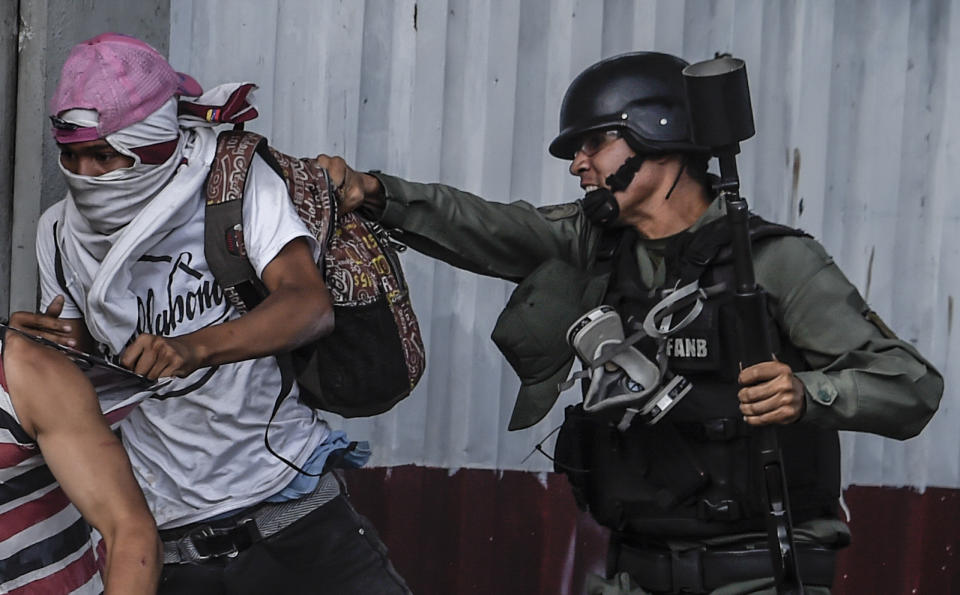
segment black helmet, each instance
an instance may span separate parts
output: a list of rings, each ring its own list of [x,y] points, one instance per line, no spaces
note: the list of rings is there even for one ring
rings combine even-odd
[[[630,146],[639,153],[692,152],[706,152],[705,148],[697,146],[692,142],[687,112],[684,87],[681,72],[687,62],[675,56],[653,52],[634,52],[620,55],[603,60],[589,67],[575,78],[565,94],[560,111],[560,133],[549,146],[549,152],[558,158],[572,159],[579,146],[580,139],[583,133],[601,129],[616,128],[621,130]]]

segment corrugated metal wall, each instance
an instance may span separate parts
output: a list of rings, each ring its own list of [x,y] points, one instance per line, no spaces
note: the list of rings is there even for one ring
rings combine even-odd
[[[960,487],[960,412],[957,407],[959,369],[951,356],[960,346],[952,332],[954,296],[960,292],[960,204],[953,197],[960,156],[955,145],[960,129],[960,2],[945,0],[799,0],[772,2],[761,0],[525,0],[521,2],[481,0],[171,0],[171,63],[208,85],[240,79],[258,82],[262,116],[251,128],[268,135],[276,148],[295,154],[335,153],[362,169],[379,169],[422,181],[443,181],[500,201],[522,198],[538,204],[572,200],[581,195],[565,163],[547,155],[564,89],[577,72],[602,57],[637,49],[658,49],[696,61],[725,50],[747,60],[759,135],[742,146],[742,186],[754,209],[766,217],[802,227],[819,238],[874,307],[899,334],[919,347],[946,374],[947,392],[941,410],[921,437],[904,443],[863,435],[844,436],[845,479],[858,484]],[[374,440],[378,465],[413,463],[446,468],[549,469],[549,461],[530,450],[562,421],[560,408],[531,430],[509,433],[504,430],[518,382],[487,336],[512,287],[409,254],[404,259],[428,348],[428,373],[412,397],[381,418],[344,423],[354,437]]]

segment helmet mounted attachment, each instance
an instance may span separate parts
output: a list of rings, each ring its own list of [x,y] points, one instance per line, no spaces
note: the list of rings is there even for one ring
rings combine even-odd
[[[634,52],[611,57],[592,65],[575,78],[564,95],[560,115],[560,134],[550,143],[549,152],[558,158],[573,159],[585,134],[606,129],[616,129],[635,153],[617,171],[606,178],[606,187],[588,192],[583,201],[584,211],[590,220],[601,226],[614,226],[620,210],[613,193],[626,189],[645,160],[651,156],[672,153],[706,153],[707,149],[694,143],[691,134],[682,71],[688,64],[678,57],[657,52]],[[666,198],[672,194],[686,166],[685,158]]]

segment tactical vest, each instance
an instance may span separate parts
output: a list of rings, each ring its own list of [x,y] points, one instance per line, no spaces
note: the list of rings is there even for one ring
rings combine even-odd
[[[764,531],[764,507],[753,431],[743,420],[738,405],[737,325],[731,299],[735,283],[727,222],[723,217],[692,233],[680,234],[669,243],[666,255],[667,287],[698,279],[702,288],[722,283],[729,289],[705,302],[703,310],[693,323],[668,339],[669,369],[690,379],[694,388],[663,420],[653,426],[636,423],[622,433],[613,420],[585,414],[579,405],[568,407],[556,448],[556,470],[567,473],[579,504],[589,510],[599,523],[618,531],[655,540],[659,537],[707,537],[738,532]],[[780,427],[780,438],[794,524],[814,518],[835,517],[840,488],[838,433],[802,422]],[[616,307],[624,320],[641,320],[662,295],[644,286],[638,275],[632,241],[621,241],[613,256],[613,270],[605,302]],[[789,343],[771,317],[772,344],[778,360],[789,364],[794,371],[810,369],[798,351]],[[755,246],[769,238],[803,235],[800,231],[767,222],[754,215],[750,224],[751,240]],[[650,356],[651,345],[639,345]]]

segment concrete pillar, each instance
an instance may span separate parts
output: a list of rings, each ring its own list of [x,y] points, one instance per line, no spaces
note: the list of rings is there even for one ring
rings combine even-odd
[[[46,107],[56,85],[60,69],[71,47],[78,42],[107,31],[126,33],[143,39],[165,54],[168,50],[170,19],[170,0],[140,0],[134,3],[123,0],[19,0],[20,46],[17,70],[17,98],[12,217],[5,219],[12,222],[9,263],[9,310],[35,309],[37,305],[37,277],[35,253],[35,237],[37,220],[44,209],[63,197],[65,189],[57,164],[58,150],[50,135]],[[0,301],[0,313],[6,309]],[[5,261],[0,253],[0,265]],[[0,229],[0,243],[4,239]]]
[[[4,315],[9,308],[10,250],[13,196],[13,176],[17,75],[18,6],[16,2],[0,2],[0,315]]]

